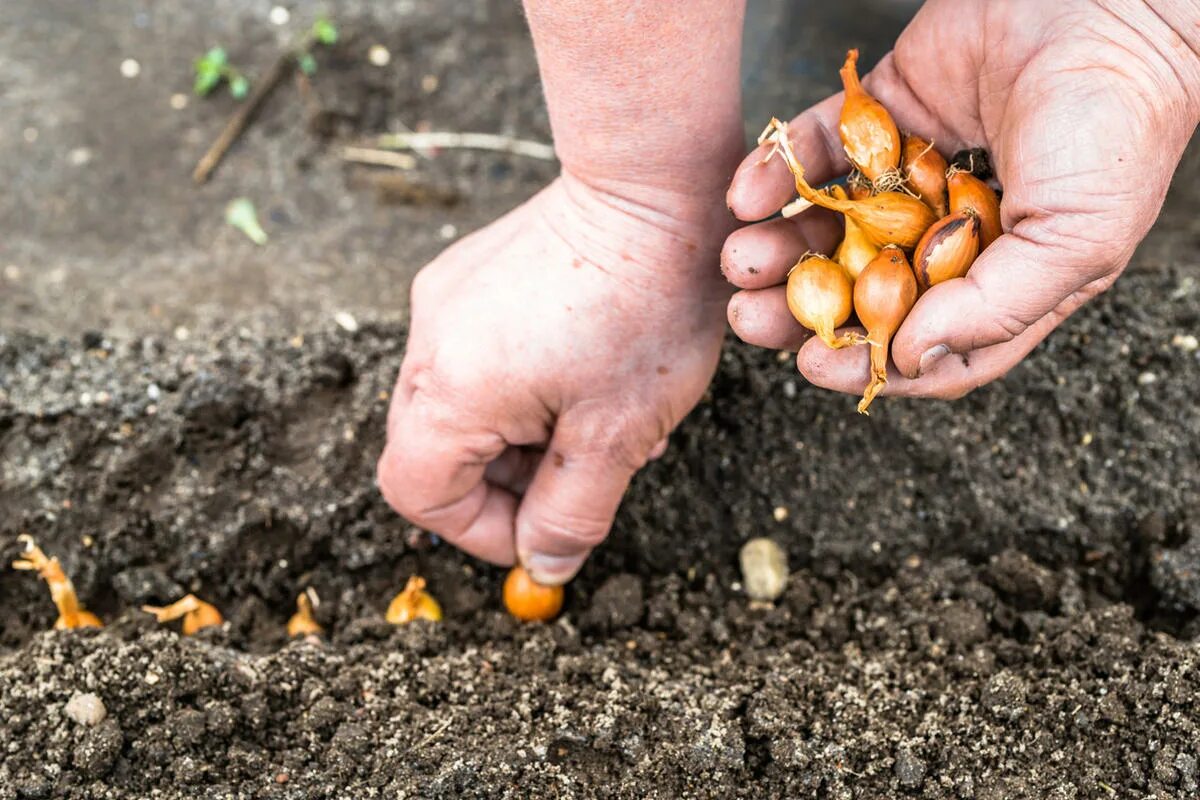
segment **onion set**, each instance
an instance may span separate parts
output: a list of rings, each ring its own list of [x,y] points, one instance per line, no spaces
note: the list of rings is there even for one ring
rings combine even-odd
[[[934,141],[914,132],[901,132],[887,108],[863,88],[857,72],[858,50],[849,50],[840,73],[845,91],[838,130],[851,170],[844,183],[818,188],[810,184],[790,142],[787,124],[773,118],[758,141],[773,145],[764,162],[778,155],[789,166],[798,196],[780,211],[784,217],[793,217],[816,205],[843,215],[844,235],[830,256],[806,252],[788,274],[786,293],[788,308],[799,323],[833,349],[866,343],[870,345],[870,368],[859,411],[865,413],[886,384],[890,342],[921,295],[940,283],[965,277],[980,253],[1002,235],[998,192],[970,171],[949,165]],[[856,321],[866,329],[867,336],[852,332],[837,334],[837,327]]]

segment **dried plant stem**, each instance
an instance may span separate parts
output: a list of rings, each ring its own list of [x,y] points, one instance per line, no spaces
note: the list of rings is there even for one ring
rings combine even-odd
[[[399,132],[380,135],[370,143],[381,150],[418,150],[435,148],[452,149],[474,149],[501,152],[544,160],[555,160],[556,156],[552,145],[546,143],[521,139],[498,134],[463,132]]]
[[[341,156],[343,160],[357,163],[391,167],[406,170],[413,169],[416,165],[417,161],[415,157],[409,154],[373,148],[348,146],[343,149]]]
[[[242,134],[270,95],[295,66],[295,52],[289,51],[279,56],[269,71],[257,85],[248,99],[238,107],[220,134],[197,164],[192,173],[193,180],[199,184],[205,183],[219,164],[227,152]]]

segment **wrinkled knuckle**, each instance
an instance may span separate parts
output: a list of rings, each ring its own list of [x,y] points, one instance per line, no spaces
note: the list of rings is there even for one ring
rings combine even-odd
[[[565,549],[582,551],[591,549],[602,543],[608,534],[611,521],[559,508],[542,509],[532,526],[543,536],[553,540]]]

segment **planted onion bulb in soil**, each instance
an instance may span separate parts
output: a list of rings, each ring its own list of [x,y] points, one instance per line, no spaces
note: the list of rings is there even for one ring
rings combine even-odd
[[[856,280],[864,268],[878,253],[879,248],[869,240],[855,220],[844,215],[844,235],[834,254],[834,259],[845,269],[851,280]],[[839,199],[848,199],[846,192],[842,187],[836,185],[830,188],[831,195]]]
[[[908,187],[914,193],[933,210],[938,217],[944,217],[949,211],[947,199],[947,185],[946,174],[948,167],[946,160],[934,147],[932,143],[911,134],[906,134],[903,138],[903,144],[901,160],[901,172]]]
[[[287,623],[287,632],[289,637],[295,637],[313,635],[318,636],[323,633],[323,628],[316,620],[314,610],[319,601],[315,591],[309,587],[297,597],[296,602],[297,609]]]
[[[837,349],[857,343],[851,335],[835,336],[835,329],[846,322],[852,312],[853,292],[853,283],[845,269],[835,261],[820,255],[811,254],[802,258],[790,271],[786,288],[786,297],[789,310],[799,323],[813,332],[830,348]]]
[[[503,598],[505,606],[511,615],[523,621],[547,621],[554,618],[560,611],[563,603],[564,591],[562,586],[550,586],[537,583],[521,565],[517,565],[508,573],[503,586]]]
[[[887,364],[890,341],[915,303],[918,290],[917,283],[907,259],[899,247],[890,245],[881,249],[880,253],[864,270],[855,284],[854,293],[855,310],[867,333],[867,341],[870,346],[870,379],[858,408],[859,413],[867,414],[872,401],[887,384]]]
[[[862,87],[857,70],[858,49],[851,49],[840,72],[845,92],[845,98],[839,119],[839,133],[848,159],[871,182],[877,191],[887,191],[895,188],[902,182],[899,168],[901,153],[901,140],[898,128],[887,109]]]
[[[186,636],[190,636],[205,628],[222,625],[223,619],[217,608],[192,594],[188,594],[176,602],[164,607],[144,605],[142,610],[153,615],[157,622],[164,624],[182,618],[182,633]]]
[[[947,182],[950,213],[971,209],[979,218],[980,251],[984,250],[1002,234],[999,199],[995,191],[986,183],[968,172],[951,167],[947,174]]]
[[[980,218],[973,209],[967,208],[942,218],[928,230],[916,247],[912,264],[919,289],[922,293],[938,283],[965,276],[980,251]]]
[[[933,210],[916,197],[902,192],[890,191],[879,192],[864,200],[841,199],[827,192],[816,190],[805,180],[803,167],[796,158],[790,142],[786,123],[773,118],[761,140],[772,140],[792,173],[797,191],[802,198],[813,204],[842,213],[856,222],[868,240],[878,246],[893,244],[907,250],[912,250],[925,232],[937,219]]]
[[[434,597],[426,591],[426,580],[418,576],[411,576],[404,589],[391,600],[385,616],[387,622],[396,625],[406,624],[419,619],[437,622],[443,619],[443,613],[440,605]]]
[[[35,571],[47,585],[51,594],[51,598],[60,613],[53,627],[58,630],[91,627],[104,627],[99,618],[81,606],[72,583],[63,570],[58,559],[48,557],[36,544],[33,538],[27,535],[22,535],[17,539],[24,544],[24,558],[14,561],[11,566],[16,570]]]

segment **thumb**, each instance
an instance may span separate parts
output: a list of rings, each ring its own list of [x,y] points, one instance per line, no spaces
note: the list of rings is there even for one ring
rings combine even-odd
[[[966,276],[934,286],[920,298],[892,341],[892,357],[899,371],[910,379],[928,373],[936,362],[949,353],[968,353],[1012,340],[1052,311],[1070,311],[1107,287],[1116,278],[1116,265],[1085,247],[1066,247],[1039,242],[1014,232],[1003,235],[979,257]]]
[[[552,585],[564,584],[576,574],[591,551],[607,537],[619,505],[633,475],[646,461],[654,439],[644,446],[627,447],[610,434],[598,433],[595,437],[583,436],[577,431],[564,432],[561,422],[521,503],[516,520],[516,548],[520,562],[537,582]]]

